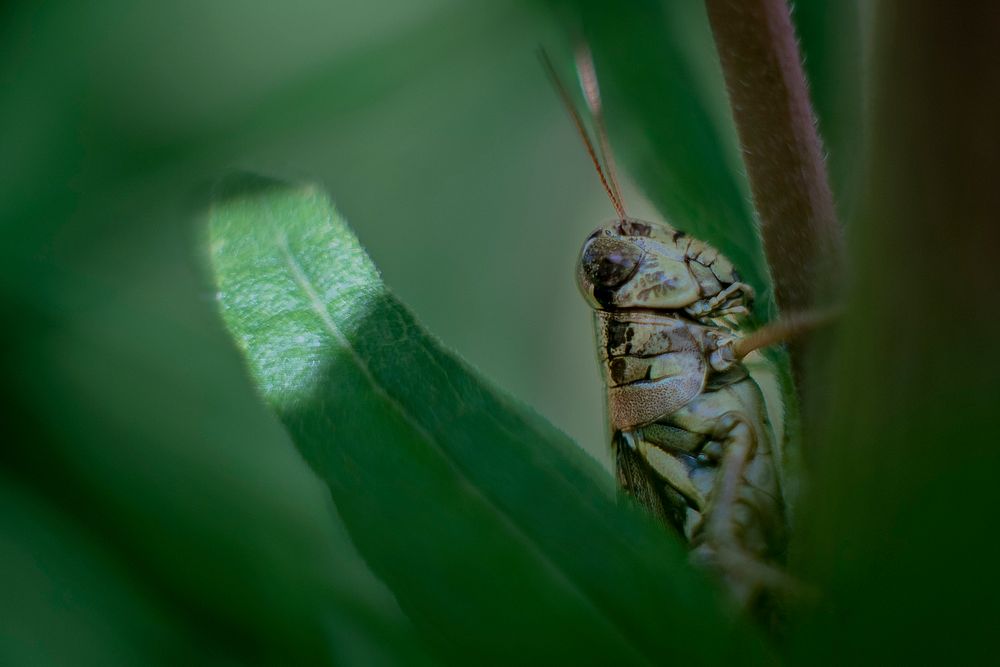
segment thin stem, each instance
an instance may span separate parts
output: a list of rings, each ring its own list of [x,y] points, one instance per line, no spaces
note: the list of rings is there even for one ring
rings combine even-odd
[[[760,218],[761,232],[780,310],[788,314],[813,310],[821,296],[827,296],[839,276],[843,262],[842,233],[837,221],[829,182],[788,7],[784,0],[705,0],[723,70],[756,209]]]

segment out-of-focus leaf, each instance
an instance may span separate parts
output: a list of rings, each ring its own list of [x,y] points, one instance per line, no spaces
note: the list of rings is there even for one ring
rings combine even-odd
[[[671,224],[713,244],[734,262],[747,281],[759,291],[757,314],[767,315],[771,301],[768,278],[722,78],[702,0],[671,2],[648,0],[611,5],[593,0],[552,0],[558,15],[570,31],[579,30],[594,52],[612,142],[618,147],[629,171]]]
[[[797,0],[793,5],[793,16],[810,90],[810,95],[825,148],[828,154],[828,168],[831,181],[843,221],[850,218],[864,171],[861,167],[864,136],[862,115],[865,87],[864,53],[867,46],[864,39],[862,9],[857,0]]]
[[[6,665],[133,665],[146,662],[155,655],[164,663],[186,663],[207,657],[212,640],[182,623],[146,598],[142,580],[129,574],[123,564],[70,520],[5,476],[0,477],[0,586],[0,662]]]
[[[999,357],[992,351],[1000,335],[995,282],[1000,233],[997,221],[1000,199],[995,177],[1000,171],[1000,69],[983,66],[993,58],[999,28],[994,4],[913,2],[880,2],[874,33],[872,104],[867,109],[872,147],[867,186],[854,226],[854,277],[846,314],[833,345],[826,352],[830,396],[813,410],[826,416],[817,432],[816,467],[799,526],[803,552],[797,563],[821,586],[820,605],[799,617],[801,627],[793,634],[794,662],[814,664],[989,664],[997,661],[996,629],[1000,620],[1000,540],[997,533],[1000,457],[997,434]]]
[[[641,663],[669,658],[685,664],[716,664],[739,657],[744,664],[760,661],[765,654],[757,641],[723,612],[703,580],[684,565],[683,548],[635,510],[615,504],[609,478],[560,433],[492,389],[433,341],[383,286],[375,268],[325,196],[314,187],[297,187],[251,176],[233,176],[220,187],[210,215],[210,243],[224,317],[238,346],[245,352],[259,390],[278,413],[299,447],[328,485],[360,551],[396,595],[402,607],[445,656],[460,662],[475,654],[478,660],[503,663],[522,660],[601,664]]]

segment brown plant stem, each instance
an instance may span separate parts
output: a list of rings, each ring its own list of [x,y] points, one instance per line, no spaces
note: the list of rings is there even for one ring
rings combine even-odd
[[[788,315],[814,310],[835,284],[842,265],[843,243],[829,182],[788,7],[785,0],[705,0],[724,75],[760,225],[766,257],[769,264],[779,310]],[[801,372],[801,346],[792,349],[796,369]]]

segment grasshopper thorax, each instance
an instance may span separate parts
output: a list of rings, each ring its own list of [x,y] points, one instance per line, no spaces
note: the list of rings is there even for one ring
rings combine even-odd
[[[705,324],[737,326],[739,319],[748,314],[753,298],[753,290],[741,281],[731,263],[715,249],[665,224],[624,218],[604,224],[590,235],[582,248],[577,274],[581,292],[594,309],[609,311],[640,309],[677,311]]]

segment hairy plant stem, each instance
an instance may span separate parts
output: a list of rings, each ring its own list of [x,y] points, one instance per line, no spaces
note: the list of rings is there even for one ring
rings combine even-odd
[[[789,316],[814,310],[831,296],[843,264],[843,240],[836,213],[789,10],[785,0],[706,0],[708,15],[721,62],[757,213],[760,219],[760,231],[775,290],[776,301],[781,312]],[[791,347],[797,385],[802,392],[805,347],[799,343]]]

